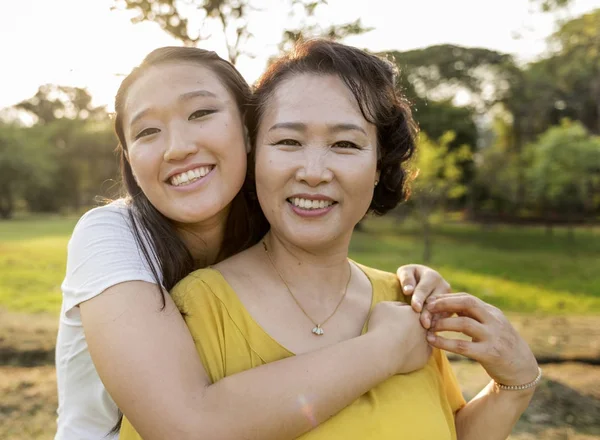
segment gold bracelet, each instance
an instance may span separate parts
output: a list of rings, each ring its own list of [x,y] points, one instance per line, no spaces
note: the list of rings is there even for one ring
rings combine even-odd
[[[498,388],[502,390],[507,390],[511,391],[522,390],[528,389],[534,387],[541,381],[542,375],[542,370],[538,365],[538,374],[536,378],[531,382],[526,384],[518,385],[507,385],[501,384],[496,381],[494,381]]]

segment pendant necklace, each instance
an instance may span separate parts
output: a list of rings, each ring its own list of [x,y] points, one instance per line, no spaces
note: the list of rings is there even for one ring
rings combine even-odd
[[[340,300],[337,305],[333,311],[325,320],[320,323],[315,322],[308,314],[304,309],[295,296],[292,292],[289,286],[275,265],[273,260],[268,249],[265,241],[263,239],[263,246],[266,254],[273,268],[285,286],[290,295],[303,313],[314,325],[314,328],[312,329],[312,333],[318,336],[324,335],[323,325],[336,313],[343,301],[346,296],[351,279],[352,275],[352,269],[350,266],[350,274],[343,293]]]

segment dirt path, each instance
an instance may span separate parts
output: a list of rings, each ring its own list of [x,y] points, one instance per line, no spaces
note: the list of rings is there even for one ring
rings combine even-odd
[[[600,367],[594,366],[566,363],[557,365],[548,365],[544,367],[545,378],[536,393],[533,402],[517,426],[510,440],[532,440],[536,439],[559,440],[600,440]],[[51,438],[54,433],[57,401],[55,379],[55,371],[52,366],[30,367],[14,367],[0,367],[0,393],[3,397],[0,402],[0,438],[4,440],[41,439]],[[474,396],[489,380],[485,372],[478,364],[456,361],[453,365],[467,398]]]
[[[600,367],[575,363],[562,363],[543,365],[544,379],[539,386],[529,407],[514,430],[511,440],[521,440],[540,439],[557,440],[562,439],[569,440],[600,439]],[[466,399],[474,397],[480,389],[487,384],[490,379],[480,365],[469,362],[452,362]]]

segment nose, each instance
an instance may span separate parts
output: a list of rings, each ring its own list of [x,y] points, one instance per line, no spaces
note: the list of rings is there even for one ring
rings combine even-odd
[[[308,147],[304,149],[303,162],[298,168],[296,174],[296,179],[307,184],[312,187],[318,186],[319,184],[331,182],[333,179],[333,173],[329,167],[328,161],[331,160],[327,149],[320,149]]]
[[[163,157],[166,162],[177,161],[183,160],[190,155],[198,151],[197,146],[196,139],[193,139],[186,135],[186,131],[180,127],[172,126],[169,130],[169,134],[165,151]]]

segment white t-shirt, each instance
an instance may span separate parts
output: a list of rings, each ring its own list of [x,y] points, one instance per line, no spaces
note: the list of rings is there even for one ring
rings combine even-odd
[[[108,205],[93,209],[85,214],[78,222],[69,241],[66,274],[62,286],[63,298],[56,349],[56,366],[59,402],[56,440],[115,440],[118,435],[106,436],[118,421],[118,408],[104,387],[92,362],[85,337],[78,305],[94,297],[110,287],[126,281],[144,281],[155,283],[152,273],[131,230],[127,205],[121,199]]]

